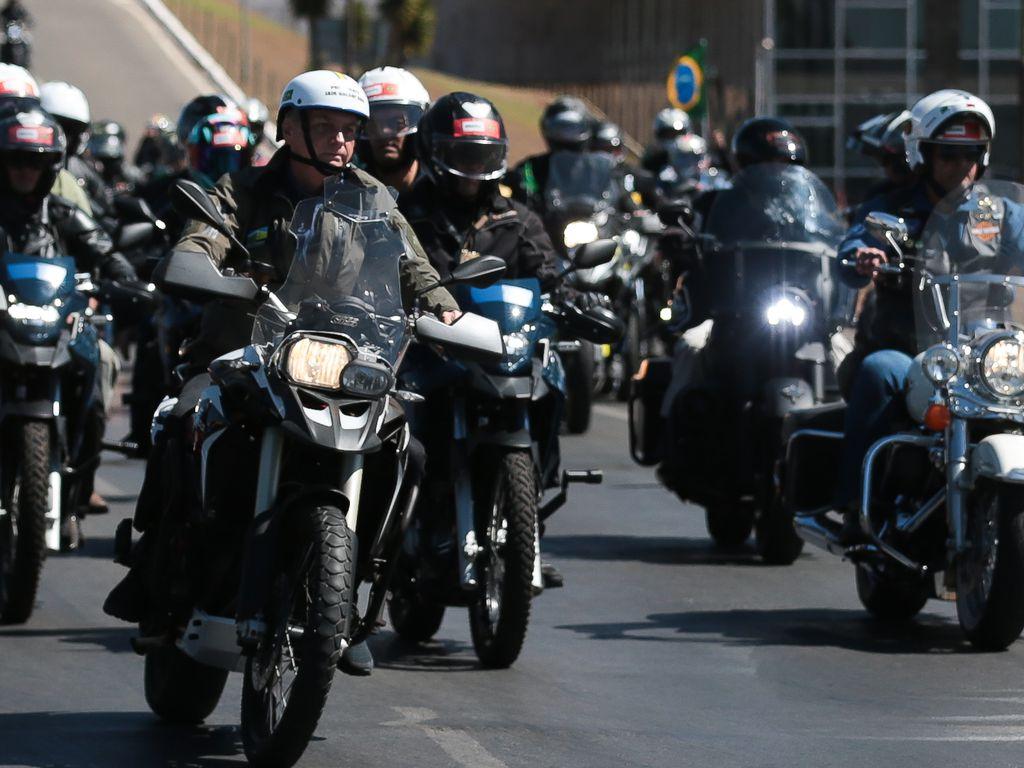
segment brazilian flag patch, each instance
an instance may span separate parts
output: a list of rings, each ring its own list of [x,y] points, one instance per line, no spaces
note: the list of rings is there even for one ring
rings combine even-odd
[[[246,237],[246,243],[247,247],[252,247],[257,246],[266,241],[268,237],[268,227],[266,226],[249,231]]]

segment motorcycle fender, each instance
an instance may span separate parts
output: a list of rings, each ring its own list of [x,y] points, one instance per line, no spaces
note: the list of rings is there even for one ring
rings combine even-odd
[[[479,372],[472,380],[474,389],[490,397],[502,399],[528,399],[532,396],[533,384],[533,376],[519,376],[515,377],[499,376]]]
[[[0,409],[0,422],[12,417],[30,418],[36,420],[51,420],[56,418],[59,410],[53,400],[45,399],[43,400],[7,401]]]
[[[802,379],[796,378],[779,378],[769,380],[764,387],[765,415],[781,418],[793,411],[810,407],[814,405],[814,398],[812,389],[810,384]]]
[[[472,436],[473,446],[484,445],[500,446],[505,448],[526,449],[532,448],[534,444],[530,431],[528,407],[526,403],[515,405],[516,415],[514,428],[510,429],[485,428],[475,431]]]
[[[973,450],[970,457],[968,471],[972,484],[980,479],[990,479],[1009,483],[1024,484],[1024,435],[998,434],[983,438]]]

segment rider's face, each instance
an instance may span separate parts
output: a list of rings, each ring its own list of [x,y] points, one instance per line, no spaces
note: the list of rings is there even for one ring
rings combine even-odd
[[[28,195],[35,192],[43,172],[44,158],[40,158],[30,155],[13,153],[4,159],[4,163],[10,188],[18,195]]]
[[[933,180],[943,189],[950,190],[968,186],[976,181],[980,173],[980,151],[971,151],[967,148],[937,146],[932,153],[931,162],[931,171]]]
[[[344,168],[353,157],[360,120],[356,115],[329,110],[313,109],[307,112],[310,137],[317,160],[338,168]],[[309,157],[300,119],[288,120],[284,130],[284,138],[291,151],[301,157]]]

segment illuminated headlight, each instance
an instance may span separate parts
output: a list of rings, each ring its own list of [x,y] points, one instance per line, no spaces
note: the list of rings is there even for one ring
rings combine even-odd
[[[959,371],[960,363],[959,357],[955,351],[946,345],[936,345],[927,350],[922,357],[921,364],[927,378],[935,385],[943,385],[950,381]]]
[[[344,367],[341,376],[341,385],[343,390],[348,393],[359,397],[374,398],[381,397],[390,390],[393,382],[391,372],[382,365],[360,361],[355,361]]]
[[[770,326],[778,326],[784,323],[798,328],[806,321],[808,312],[802,301],[794,296],[783,296],[772,301],[766,309],[765,317]]]
[[[16,303],[10,305],[7,310],[8,315],[13,319],[19,321],[34,324],[51,324],[55,323],[59,320],[60,314],[58,308],[52,305],[40,306],[23,303]]]
[[[504,344],[507,356],[517,357],[526,353],[529,347],[530,341],[526,335],[518,332],[515,332],[503,335]]]
[[[993,393],[1002,397],[1014,397],[1024,394],[1024,345],[1018,338],[1003,338],[991,344],[985,351],[981,363],[981,372],[982,380]]]
[[[567,224],[563,233],[563,239],[564,243],[567,248],[574,248],[580,245],[587,244],[596,241],[600,235],[597,226],[593,223],[589,221],[572,221]]]
[[[348,365],[352,358],[349,348],[343,342],[325,341],[303,337],[289,346],[284,368],[288,378],[295,384],[333,390],[338,390],[341,386],[341,371]]]

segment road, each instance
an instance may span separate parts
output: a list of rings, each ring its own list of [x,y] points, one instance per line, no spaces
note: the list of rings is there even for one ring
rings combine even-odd
[[[947,605],[931,602],[916,624],[887,630],[868,619],[856,599],[851,568],[819,552],[808,552],[791,567],[766,567],[749,551],[722,555],[709,546],[699,509],[685,508],[627,458],[624,411],[618,405],[600,404],[590,435],[564,440],[567,466],[604,468],[605,485],[575,487],[569,505],[552,519],[545,542],[549,558],[565,573],[566,586],[537,598],[524,652],[510,671],[483,671],[475,664],[464,610],[450,610],[434,644],[406,648],[386,628],[370,640],[379,667],[369,679],[338,676],[316,736],[300,765],[316,767],[537,768],[648,766],[705,766],[1022,765],[1024,756],[1024,644],[998,655],[970,652]],[[206,726],[188,730],[161,724],[149,713],[142,694],[142,661],[127,646],[132,629],[101,614],[101,601],[123,571],[110,561],[114,524],[130,513],[142,478],[142,463],[108,455],[100,472],[100,488],[112,503],[111,515],[89,519],[86,551],[47,560],[36,612],[27,626],[0,628],[0,766],[99,768],[109,766],[227,766],[244,764],[238,733],[239,681],[235,675]],[[41,20],[37,57],[40,75],[75,80],[109,114],[133,126],[154,110],[172,111],[193,92],[181,58],[151,38],[127,0],[38,0],[30,5]],[[126,431],[122,413],[109,430],[115,437]]]

